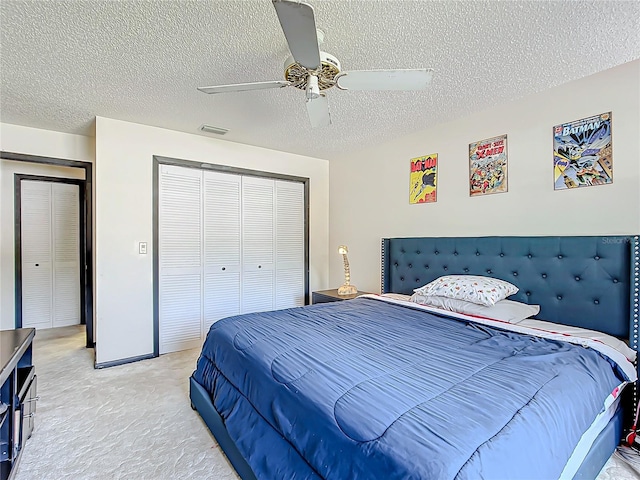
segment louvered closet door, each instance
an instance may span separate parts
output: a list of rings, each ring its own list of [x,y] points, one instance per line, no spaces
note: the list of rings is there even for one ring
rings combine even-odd
[[[241,313],[240,285],[241,281],[241,177],[237,175],[205,171],[204,176],[204,307],[203,338],[211,326],[216,320]]]
[[[80,253],[79,238],[80,234],[79,193],[79,185],[25,180],[21,182],[22,301],[22,317],[23,327],[49,328],[81,324],[80,303]]]
[[[159,354],[197,347],[201,345],[202,313],[202,201],[201,197],[202,175],[201,170],[164,165],[160,165],[159,185]]]
[[[22,327],[48,328],[52,327],[53,309],[53,296],[51,222],[51,184],[44,182],[22,180],[21,185],[21,248],[22,270]]]
[[[274,263],[275,259],[274,244],[274,180],[255,177],[242,176],[242,261],[243,265],[242,286],[242,313],[272,310],[274,306]]]
[[[275,309],[281,309],[305,305],[304,276],[304,184],[299,182],[279,181],[275,181],[276,200],[276,278]]]
[[[79,208],[79,186],[71,184],[51,183],[52,193],[52,212],[53,224],[52,228],[53,246],[53,259],[54,263],[53,274],[54,307],[53,312],[53,327],[59,327],[80,324],[80,262],[79,227],[80,223]]]

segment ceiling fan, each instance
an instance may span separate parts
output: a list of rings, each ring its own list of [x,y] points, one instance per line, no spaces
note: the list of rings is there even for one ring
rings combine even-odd
[[[284,62],[284,80],[256,82],[202,87],[198,87],[199,91],[210,94],[279,88],[292,86],[305,91],[308,116],[313,127],[328,126],[331,122],[327,98],[324,90],[334,87],[343,90],[421,90],[426,89],[431,80],[433,71],[429,69],[365,70],[341,71],[340,61],[331,54],[321,51],[319,46],[324,38],[324,33],[316,27],[313,7],[306,3],[294,0],[272,0],[292,56]]]

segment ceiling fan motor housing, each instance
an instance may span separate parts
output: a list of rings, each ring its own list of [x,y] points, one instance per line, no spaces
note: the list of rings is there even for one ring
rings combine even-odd
[[[285,61],[284,66],[284,75],[286,80],[292,83],[292,86],[302,90],[306,90],[309,76],[313,75],[318,77],[318,86],[321,91],[335,86],[335,78],[340,72],[341,68],[339,60],[332,55],[320,50],[320,55],[321,63],[320,67],[315,70],[310,70],[297,63],[292,56],[288,57]]]

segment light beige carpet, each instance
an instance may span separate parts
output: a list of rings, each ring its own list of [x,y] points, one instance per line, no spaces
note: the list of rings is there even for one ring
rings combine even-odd
[[[191,410],[188,395],[188,379],[194,369],[199,350],[191,350],[162,356],[158,358],[100,370],[93,369],[93,350],[84,348],[84,330],[80,326],[38,331],[34,343],[34,360],[38,377],[39,400],[34,433],[25,447],[15,480],[97,480],[128,479],[135,480],[238,480],[237,476],[197,413]],[[597,480],[635,480],[639,479],[629,467],[615,459],[610,459]]]
[[[193,350],[164,355],[156,359],[99,370],[93,369],[93,350],[84,348],[84,330],[80,327],[67,327],[58,329],[38,331],[34,343],[34,362],[38,379],[38,402],[34,434],[26,443],[15,480],[108,479],[154,480],[171,479],[199,479],[234,480],[238,478],[197,413],[191,410],[188,395],[188,379],[194,368],[199,351]]]

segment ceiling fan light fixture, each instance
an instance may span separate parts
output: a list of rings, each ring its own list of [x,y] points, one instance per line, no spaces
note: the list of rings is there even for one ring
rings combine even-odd
[[[204,124],[199,127],[201,131],[218,135],[224,135],[230,130],[221,127],[217,127],[205,124]]]
[[[314,75],[309,75],[308,80],[306,91],[306,96],[308,100],[316,99],[320,96],[320,92],[318,84],[318,77]]]
[[[401,91],[426,90],[431,80],[433,70],[425,68],[414,69],[358,70],[342,72],[340,61],[332,55],[319,49],[325,38],[325,32],[318,28],[315,20],[314,7],[302,0],[272,0],[281,27],[291,54],[284,62],[284,80],[276,81],[265,81],[197,87],[199,91],[209,94],[250,91],[281,88],[290,86],[305,92],[307,111],[312,127],[325,127],[332,124],[327,97],[324,92],[334,87],[338,90]]]

